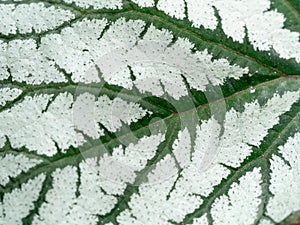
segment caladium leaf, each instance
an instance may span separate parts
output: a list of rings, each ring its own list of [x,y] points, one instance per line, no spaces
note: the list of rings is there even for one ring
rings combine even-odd
[[[192,0],[89,0],[56,0],[40,1],[0,0],[0,225],[33,224],[69,224],[74,225],[127,224],[189,224],[286,225],[299,220],[300,213],[300,130],[300,79],[299,4],[292,0],[214,1]]]

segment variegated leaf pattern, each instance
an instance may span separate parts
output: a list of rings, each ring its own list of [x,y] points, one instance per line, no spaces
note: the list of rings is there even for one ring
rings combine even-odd
[[[189,224],[202,225],[285,225],[299,221],[300,213],[300,16],[300,6],[298,0],[206,0],[29,0],[0,0],[0,225],[96,225],[100,224],[117,225]]]

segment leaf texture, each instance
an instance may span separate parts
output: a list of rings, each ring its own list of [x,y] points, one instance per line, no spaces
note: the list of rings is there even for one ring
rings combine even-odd
[[[199,225],[285,225],[298,221],[300,214],[300,48],[300,6],[295,0],[230,0],[226,1],[180,0],[50,0],[44,1],[0,0],[0,225],[46,225],[50,224],[93,225],[103,224],[138,225],[192,224]]]

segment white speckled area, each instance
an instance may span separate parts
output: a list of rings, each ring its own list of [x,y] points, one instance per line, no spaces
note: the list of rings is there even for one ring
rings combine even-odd
[[[170,225],[174,224],[213,225],[286,225],[294,222],[300,215],[300,78],[300,7],[296,0],[66,0],[0,0],[0,225]]]

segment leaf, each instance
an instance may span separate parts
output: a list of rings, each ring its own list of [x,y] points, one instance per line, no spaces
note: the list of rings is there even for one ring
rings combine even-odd
[[[35,1],[1,0],[0,5],[0,204],[0,224],[8,225],[29,224],[110,224],[195,224],[282,225],[298,222],[300,214],[299,161],[300,137],[300,39],[299,8],[296,1],[270,0],[241,1],[151,0],[117,0],[105,1],[61,0]]]

